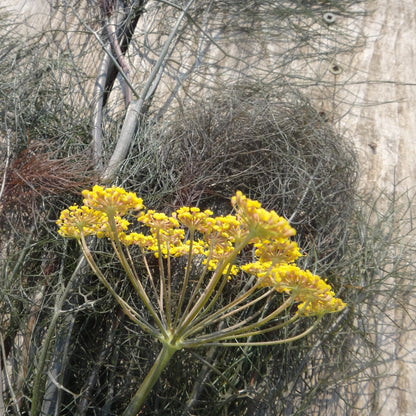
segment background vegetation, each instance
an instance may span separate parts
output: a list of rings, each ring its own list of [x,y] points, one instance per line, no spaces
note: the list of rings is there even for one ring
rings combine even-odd
[[[360,17],[359,1],[212,1],[189,1],[63,2],[58,9],[51,6],[51,28],[23,38],[20,31],[25,26],[3,13],[0,22],[0,132],[2,156],[0,215],[2,263],[0,285],[1,408],[6,414],[26,415],[36,394],[45,415],[119,415],[158,353],[154,341],[131,326],[108,294],[82,262],[76,245],[57,236],[55,222],[61,209],[80,199],[79,190],[98,182],[117,183],[142,196],[147,206],[168,210],[187,203],[228,213],[230,196],[238,189],[290,219],[297,231],[298,244],[308,252],[303,265],[325,277],[349,306],[343,313],[328,317],[311,337],[280,348],[210,349],[203,356],[191,351],[174,360],[146,404],[143,415],[352,415],[364,410],[371,414],[372,398],[363,393],[377,390],[378,379],[388,373],[384,340],[394,333],[385,322],[388,316],[392,327],[400,326],[410,307],[407,300],[414,291],[412,228],[408,213],[411,203],[407,195],[360,195],[357,191],[358,168],[355,150],[337,128],[336,100],[331,102],[331,112],[317,105],[317,96],[332,96],[334,85],[323,81],[322,73],[333,70],[337,55],[360,45],[360,40],[339,24],[328,23],[328,15],[348,23]],[[119,281],[119,291],[130,291],[110,253],[105,265]],[[106,252],[105,242],[97,242],[96,249]],[[129,82],[134,89],[129,97]]]

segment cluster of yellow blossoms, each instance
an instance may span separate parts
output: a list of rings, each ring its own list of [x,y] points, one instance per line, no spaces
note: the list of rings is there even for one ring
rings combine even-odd
[[[143,201],[133,193],[117,187],[104,188],[96,184],[91,191],[83,190],[83,206],[72,206],[62,212],[57,222],[60,236],[81,239],[93,234],[99,238],[106,237],[128,246],[137,245],[146,253],[152,253],[157,257],[202,256],[208,269],[212,271],[219,269],[221,273],[230,276],[243,272],[254,275],[258,278],[258,287],[271,287],[282,293],[290,293],[298,304],[299,315],[319,315],[342,310],[346,305],[336,297],[330,286],[319,277],[297,267],[294,263],[301,255],[299,248],[290,238],[295,235],[295,231],[285,219],[274,212],[263,209],[258,201],[250,200],[238,191],[231,201],[236,215],[214,216],[211,210],[202,211],[196,207],[181,207],[170,215],[150,210],[144,211]],[[255,261],[244,265],[238,265],[236,257],[246,245],[253,245]],[[138,231],[127,232],[130,222],[123,217],[127,214],[134,214],[141,227]]]

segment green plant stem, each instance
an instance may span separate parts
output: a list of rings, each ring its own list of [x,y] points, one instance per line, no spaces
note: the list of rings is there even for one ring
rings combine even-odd
[[[167,293],[167,289],[166,276],[164,267],[163,262],[163,255],[161,247],[160,230],[157,230],[156,237],[157,237],[158,257],[159,272],[160,286],[160,294],[161,314],[161,319],[166,322],[166,326],[168,329],[171,325],[169,309]],[[167,247],[168,251],[170,249]]]
[[[95,262],[89,249],[86,243],[85,239],[83,235],[81,237],[80,244],[85,258],[93,271],[105,287],[118,303],[121,307],[124,312],[133,322],[137,324],[145,331],[151,334],[159,340],[160,332],[152,325],[148,322],[141,316],[123,299],[117,294],[112,286],[105,277],[98,266]]]
[[[204,281],[206,275],[208,271],[209,263],[211,259],[212,255],[212,245],[206,258],[206,263],[201,273],[200,274],[197,284],[195,285],[189,298],[187,301],[187,304],[184,311],[180,317],[179,321],[176,325],[175,323],[175,328],[177,328],[181,326],[185,318],[187,317],[190,310],[193,304],[194,300],[195,300]]]
[[[158,295],[158,291],[154,282],[153,276],[148,263],[147,259],[146,254],[143,248],[141,248],[141,252],[144,265],[145,265],[146,271],[148,275],[155,297],[156,298],[158,303],[159,311],[162,311],[162,306],[160,303],[160,301]]]
[[[274,291],[272,289],[265,293],[261,294],[257,297],[249,302],[246,303],[239,307],[234,309],[235,306],[243,302],[247,297],[253,293],[255,289],[258,290],[258,285],[257,285],[247,291],[245,295],[240,297],[229,303],[224,307],[207,316],[204,316],[203,313],[200,314],[202,319],[195,319],[184,334],[184,338],[199,331],[205,327],[209,325],[214,324],[240,312],[248,308],[254,304],[269,296]],[[253,315],[246,319],[250,320],[255,319],[254,315]],[[247,322],[247,320],[245,320],[243,324]]]
[[[174,327],[176,327],[178,323],[180,316],[182,308],[183,302],[184,302],[188,285],[189,276],[191,271],[193,254],[192,254],[194,238],[195,231],[193,228],[189,230],[190,232],[189,240],[190,242],[189,251],[187,260],[187,264],[185,270],[185,274],[179,299],[178,304],[176,311],[174,323]]]
[[[289,307],[293,303],[294,297],[290,297],[275,310],[267,316],[249,325],[247,325],[251,320],[255,318],[255,315],[251,315],[246,319],[235,324],[215,332],[200,336],[195,338],[199,344],[200,341],[209,342],[228,339],[246,337],[272,331],[288,325],[292,323],[300,317],[295,315],[295,316],[284,322],[265,329],[260,329],[271,320],[275,318]],[[196,332],[193,327],[192,330],[184,334],[184,338],[195,332]],[[201,326],[198,330],[202,330],[203,326]],[[270,293],[266,293],[267,296]]]
[[[198,300],[190,311],[184,319],[180,323],[178,327],[175,335],[177,339],[181,338],[184,332],[186,332],[188,326],[200,312],[208,301],[212,294],[226,267],[230,265],[235,259],[240,252],[247,244],[253,237],[253,234],[248,234],[245,239],[236,246],[231,254],[218,266],[210,280],[205,289]]]
[[[133,397],[128,406],[124,411],[123,416],[136,416],[140,410],[150,392],[155,384],[159,378],[164,368],[165,368],[175,352],[179,349],[169,344],[164,343],[162,349],[152,367],[136,393]]]
[[[241,303],[246,299],[253,293],[258,290],[262,283],[267,277],[269,272],[272,268],[271,265],[267,274],[261,279],[256,281],[255,285],[246,291],[241,295],[225,306],[208,316],[204,316],[206,315],[205,311],[199,315],[201,319],[195,319],[189,327],[184,333],[184,338],[188,337],[189,335],[199,331],[202,328],[210,324],[215,323],[220,319],[223,319],[249,307],[251,305],[259,301],[270,294],[270,291],[265,294],[261,295],[252,301],[243,305],[237,309],[232,309],[236,306]]]
[[[115,252],[123,268],[128,276],[131,283],[144,304],[152,316],[163,335],[167,337],[166,327],[161,320],[147,295],[145,290],[142,285],[140,281],[130,266],[126,257],[125,256],[119,240],[117,232],[117,228],[113,212],[107,212],[109,224],[114,238],[110,238],[112,244]],[[163,320],[163,313],[162,318]]]
[[[220,341],[216,342],[196,343],[188,344],[183,342],[183,347],[190,348],[196,348],[202,346],[203,344],[206,346],[223,346],[228,347],[232,346],[236,347],[247,346],[266,346],[277,345],[294,342],[304,337],[312,332],[317,326],[322,319],[323,315],[317,317],[315,322],[305,331],[295,336],[286,339],[270,341],[256,342],[249,341],[245,342],[240,342],[236,341],[232,342],[222,342]],[[243,337],[249,337],[253,334],[247,334]]]

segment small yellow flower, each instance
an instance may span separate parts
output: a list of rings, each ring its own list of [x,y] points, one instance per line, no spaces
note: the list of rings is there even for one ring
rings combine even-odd
[[[114,239],[113,232],[108,221],[107,221],[103,223],[103,224],[97,232],[97,237],[100,238],[106,236],[107,238]],[[117,235],[124,231],[127,231],[129,225],[129,221],[121,217],[117,216],[113,218],[115,223]]]
[[[242,225],[237,219],[234,215],[229,215],[225,216],[220,216],[213,218],[208,218],[206,221],[206,225],[204,229],[201,229],[207,241],[214,242],[218,241],[227,240],[233,242],[239,241],[245,237],[248,233],[247,228]]]
[[[173,229],[179,227],[179,223],[174,217],[170,217],[163,213],[160,213],[153,210],[149,210],[146,212],[141,212],[138,217],[137,220],[142,223],[149,227],[153,231],[161,230],[167,232]]]
[[[209,250],[206,251],[205,255],[210,257],[215,260],[226,260],[227,257],[234,251],[234,247],[230,241],[224,240],[217,240],[215,245],[211,245]]]
[[[203,265],[208,264],[208,270],[213,271],[215,271],[220,263],[218,259],[212,259],[208,261],[207,259],[204,259],[202,263]],[[234,276],[238,275],[239,269],[236,265],[232,265],[230,266],[225,267],[222,273],[224,275],[228,274]]]
[[[284,265],[274,268],[272,274],[276,283],[277,291],[294,292],[297,301],[302,302],[299,306],[300,313],[308,316],[333,312],[337,312],[343,309],[346,305],[341,300],[336,298],[331,286],[318,276],[313,274],[308,270],[303,270],[294,265]]]
[[[176,245],[181,244],[184,239],[185,235],[185,230],[172,228],[173,229],[164,230],[160,230],[158,235],[161,242],[167,242],[170,244]],[[157,238],[157,235],[153,232],[152,234]]]
[[[199,208],[195,207],[187,207],[185,206],[180,208],[171,215],[176,218],[186,227],[191,230],[197,230],[201,232],[207,227],[206,220],[212,216],[213,212],[209,210],[204,210],[206,211],[201,212]]]
[[[287,239],[280,239],[278,240],[264,240],[261,242],[254,244],[255,249],[255,255],[260,262],[267,262],[271,261],[276,264],[285,263],[292,263],[298,259],[301,255],[299,248],[296,243]]]
[[[237,191],[235,196],[230,200],[236,211],[238,220],[245,224],[254,237],[259,237],[265,239],[279,239],[291,237],[296,234],[296,231],[291,227],[286,219],[277,215],[276,211],[268,211],[262,208],[260,203],[257,201],[249,199],[239,191]]]
[[[184,243],[180,241],[174,241],[170,242],[169,240],[166,240],[157,245],[150,247],[156,257],[158,258],[160,253],[162,253],[162,256],[166,258],[168,257],[175,257],[188,256],[190,251],[190,244],[189,240]],[[201,245],[196,242],[192,247],[192,255],[199,254],[203,254],[205,245]]]
[[[272,261],[266,262],[255,261],[257,262],[249,263],[245,264],[240,267],[243,271],[249,274],[255,275],[261,282],[260,287],[275,287],[275,279],[271,275],[272,265]]]
[[[271,268],[272,262],[258,262],[241,265],[241,269],[250,274],[256,275],[260,280],[262,278],[261,287],[273,287],[279,292],[284,292],[294,295],[297,302],[301,302],[298,308],[301,314],[309,316],[331,312],[337,312],[343,309],[346,305],[340,299],[336,298],[332,288],[318,276],[313,274],[308,270],[303,270],[292,264],[282,264]]]
[[[95,210],[85,206],[78,207],[78,205],[74,205],[61,212],[60,217],[56,222],[59,227],[58,233],[64,237],[80,239],[81,233],[85,236],[97,234],[107,222],[107,218],[106,214]]]
[[[188,256],[191,248],[190,240],[188,240],[183,243],[175,246],[171,248],[171,254],[173,257]],[[207,246],[205,242],[201,240],[197,241],[193,241],[192,246],[192,255],[202,255],[206,252]]]
[[[115,187],[105,188],[98,185],[95,185],[91,191],[83,189],[82,194],[84,197],[84,205],[99,211],[105,212],[110,215],[117,216],[122,216],[131,211],[137,211],[144,208],[142,199],[137,197],[134,192],[128,192],[121,188]]]
[[[150,247],[157,247],[157,242],[153,236],[146,236],[142,233],[132,232],[127,234],[121,231],[118,235],[120,242],[128,246],[132,245],[136,245],[146,250],[150,250]]]
[[[309,316],[320,315],[328,313],[334,313],[339,312],[345,309],[346,305],[341,299],[337,298],[333,298],[326,300],[317,300],[310,302],[304,302],[298,305],[298,313],[303,316]]]

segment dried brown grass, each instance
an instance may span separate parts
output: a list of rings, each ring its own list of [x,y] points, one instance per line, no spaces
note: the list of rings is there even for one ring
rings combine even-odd
[[[33,221],[35,216],[41,211],[42,200],[69,194],[77,194],[82,188],[90,186],[96,180],[96,176],[91,170],[91,163],[85,155],[74,155],[61,158],[48,142],[33,141],[13,159],[7,168],[1,174],[5,179],[2,197],[0,204],[0,216],[3,224],[7,217],[12,217],[15,224],[25,224],[29,219]]]

